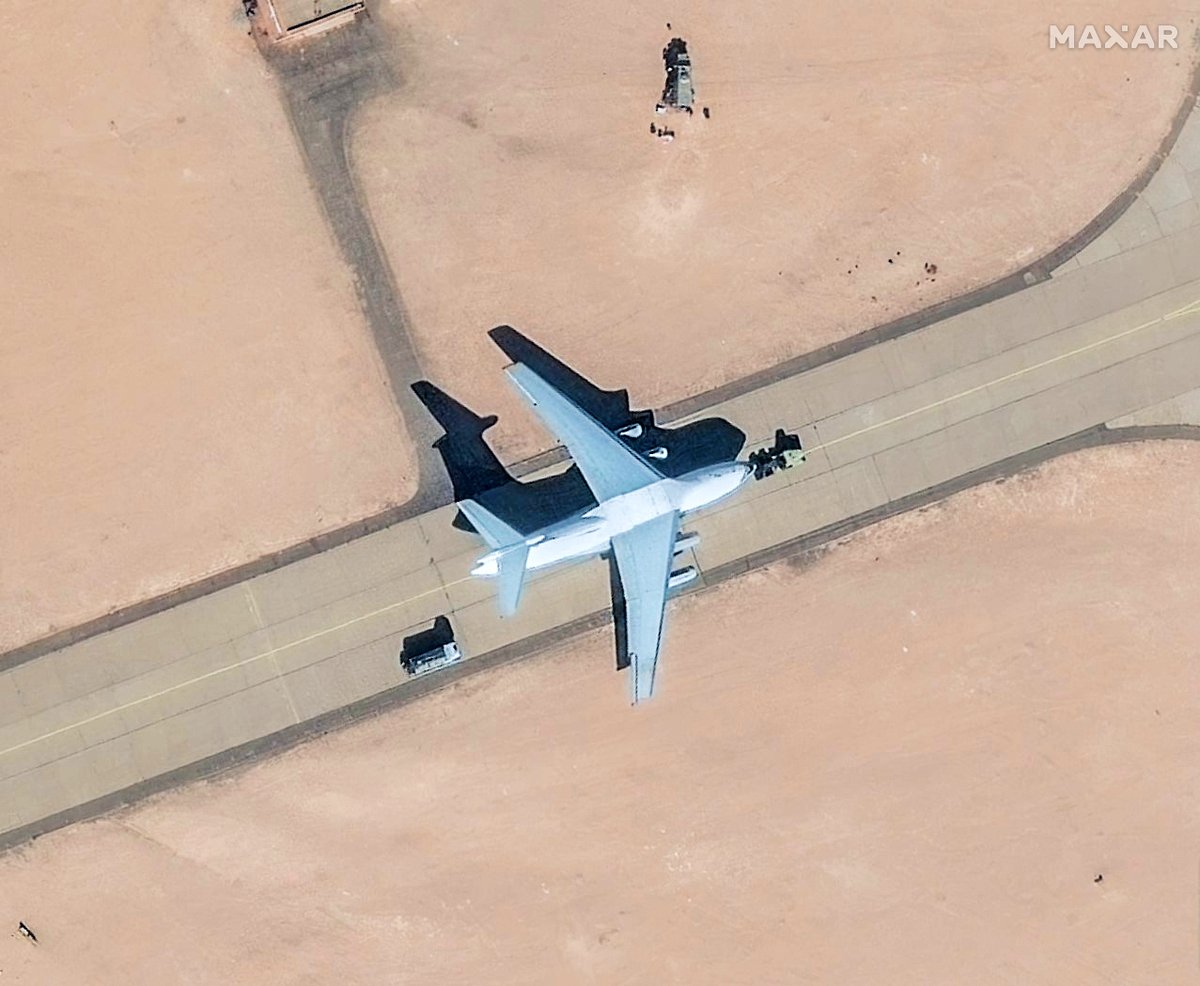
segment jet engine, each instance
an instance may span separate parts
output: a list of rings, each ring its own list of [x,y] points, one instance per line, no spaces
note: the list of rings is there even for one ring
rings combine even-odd
[[[678,555],[697,546],[700,542],[700,535],[688,532],[679,534],[675,543],[674,550],[674,555]]]
[[[687,584],[696,579],[698,574],[696,570],[693,566],[689,566],[672,572],[668,580],[668,589],[675,589]]]

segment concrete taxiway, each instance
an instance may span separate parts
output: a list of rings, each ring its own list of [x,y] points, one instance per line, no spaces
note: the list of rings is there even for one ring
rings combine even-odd
[[[347,544],[12,667],[0,675],[0,846],[15,844],[39,833],[380,709],[608,618],[608,573],[601,563],[583,564],[534,578],[520,614],[506,621],[496,615],[491,584],[469,579],[467,571],[481,549],[479,539],[452,528],[453,507],[442,507]],[[1043,283],[726,401],[695,415],[724,417],[746,433],[750,447],[768,443],[778,425],[798,431],[810,452],[806,466],[748,486],[737,500],[686,525],[703,535],[694,562],[709,581],[945,493],[958,484],[1026,465],[1097,432],[1106,422],[1158,421],[1195,404],[1185,396],[1200,386],[1200,116],[1193,114],[1159,172],[1119,221]],[[470,661],[452,671],[410,682],[396,663],[402,639],[447,614]],[[661,665],[661,692],[669,700],[672,672],[669,628]],[[624,703],[625,683],[613,675],[613,705]]]

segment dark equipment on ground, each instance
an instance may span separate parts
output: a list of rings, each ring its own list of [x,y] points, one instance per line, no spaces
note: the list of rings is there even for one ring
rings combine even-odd
[[[415,676],[431,672],[461,661],[463,657],[461,650],[455,641],[416,655],[401,657],[401,665],[409,675]]]
[[[454,640],[455,634],[447,616],[439,616],[430,628],[416,632],[404,639],[399,659],[400,666],[412,677],[435,671],[463,660],[462,650]]]
[[[23,921],[19,921],[18,928],[20,934],[36,944],[38,940],[34,933]]]
[[[788,469],[807,460],[797,435],[785,433],[782,429],[776,429],[775,440],[772,446],[752,452],[749,457],[749,464],[754,467],[754,478],[759,481],[770,476],[778,469]]]
[[[657,112],[664,112],[668,108],[682,109],[691,115],[694,101],[694,90],[692,82],[690,56],[687,51],[686,42],[680,38],[673,38],[663,50],[663,58],[666,69],[666,81],[660,102],[656,107]]]

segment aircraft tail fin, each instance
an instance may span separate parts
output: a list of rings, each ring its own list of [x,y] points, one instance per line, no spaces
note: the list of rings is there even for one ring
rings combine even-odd
[[[516,611],[522,591],[529,553],[529,545],[521,533],[474,500],[468,499],[458,503],[459,508],[491,548],[498,551],[498,603],[502,616],[510,616]]]
[[[511,526],[473,499],[461,500],[457,505],[486,543],[493,549],[505,548],[515,544],[523,544],[524,536]]]

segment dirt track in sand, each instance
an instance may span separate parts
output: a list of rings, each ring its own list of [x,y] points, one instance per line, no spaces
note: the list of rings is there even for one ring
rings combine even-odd
[[[5,213],[0,242],[0,310],[5,325],[0,344],[0,513],[0,651],[246,561],[407,499],[413,491],[413,462],[347,270],[330,239],[272,81],[237,4],[173,3],[96,10],[86,5],[10,5],[1,17],[0,78],[8,95],[0,168]]]
[[[638,407],[658,407],[959,294],[1021,268],[1079,231],[1136,176],[1164,137],[1187,84],[1195,10],[1164,2],[1074,2],[1053,12],[1063,23],[1178,23],[1185,49],[1174,51],[1050,51],[1047,6],[1040,2],[946,4],[928,0],[856,11],[843,4],[673,4],[519,3],[514,0],[383,4],[376,15],[394,32],[406,85],[362,114],[352,150],[363,187],[397,274],[427,374],[484,413],[502,415],[493,434],[504,457],[520,458],[548,446],[548,436],[532,431],[498,372],[507,359],[485,337],[492,325],[511,323],[608,388],[628,386]],[[663,81],[660,49],[675,34],[690,43],[699,103],[711,107],[712,119],[654,116]],[[673,125],[678,138],[667,146],[648,133],[651,121]]]
[[[606,386],[631,386],[636,404],[658,406],[989,280],[1080,228],[1138,170],[1163,133],[1187,74],[1187,52],[1048,52],[1042,12],[1031,0],[997,13],[921,3],[869,21],[815,9],[788,16],[760,6],[749,16],[707,3],[666,31],[667,8],[602,11],[579,3],[536,9],[504,3],[378,6],[402,87],[363,112],[352,158],[413,320],[426,375],[483,411],[503,413],[494,435],[505,458],[523,457],[546,445],[502,383],[500,355],[482,333],[497,322],[513,322]],[[265,67],[237,10],[173,4],[98,18],[22,7],[4,19],[12,138],[0,152],[7,207],[0,309],[11,316],[0,350],[3,492],[0,650],[171,589],[409,498],[415,470],[347,273],[324,226]],[[692,41],[700,97],[714,118],[673,119],[680,139],[664,146],[646,133],[661,80],[658,47],[673,33]],[[1122,16],[1178,21],[1186,38],[1193,15],[1141,2]],[[1108,6],[1082,2],[1063,16],[1103,21]]]
[[[781,565],[675,605],[671,616],[660,697],[632,712],[602,632],[219,781],[175,792],[115,817],[56,833],[0,859],[4,921],[27,920],[43,937],[36,951],[15,936],[0,939],[5,983],[751,982],[755,983],[1194,982],[1200,683],[1197,670],[1200,447],[1181,443],[1094,450],[870,529],[804,566]]]

